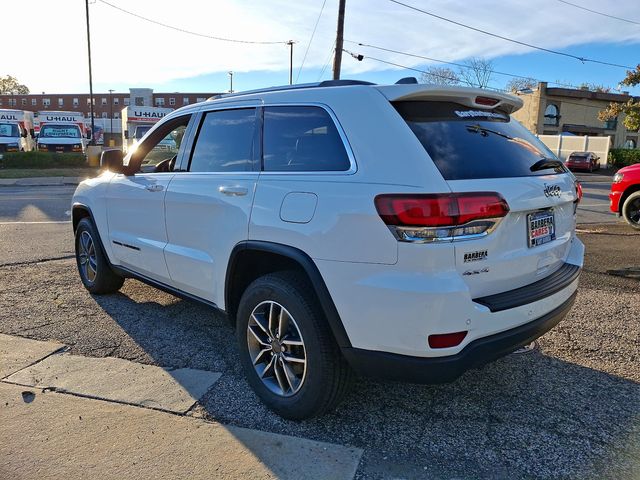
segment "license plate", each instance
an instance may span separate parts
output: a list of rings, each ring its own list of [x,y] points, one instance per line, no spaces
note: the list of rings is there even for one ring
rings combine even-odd
[[[528,245],[530,248],[545,244],[552,241],[556,238],[554,216],[553,211],[548,210],[527,214],[528,236]]]

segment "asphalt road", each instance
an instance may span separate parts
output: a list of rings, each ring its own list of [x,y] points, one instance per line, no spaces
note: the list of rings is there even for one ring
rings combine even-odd
[[[440,479],[521,478],[637,479],[640,468],[640,328],[637,313],[640,309],[639,281],[608,275],[607,270],[640,265],[638,250],[640,235],[607,214],[608,224],[589,224],[584,220],[604,213],[579,210],[580,236],[587,246],[586,263],[576,304],[566,320],[538,341],[538,347],[529,354],[511,355],[446,385],[422,386],[359,379],[337,411],[309,422],[292,422],[279,419],[263,407],[247,385],[240,370],[233,331],[221,314],[128,279],[119,294],[92,297],[82,288],[72,258],[37,262],[44,259],[66,257],[73,250],[69,223],[8,223],[65,221],[72,188],[28,188],[0,191],[0,332],[44,340],[56,340],[71,346],[71,353],[100,357],[111,356],[167,367],[189,367],[222,372],[222,377],[200,402],[195,414],[224,423],[359,447],[365,450],[357,478],[436,478]],[[607,190],[586,184],[584,204],[607,202],[600,197]]]

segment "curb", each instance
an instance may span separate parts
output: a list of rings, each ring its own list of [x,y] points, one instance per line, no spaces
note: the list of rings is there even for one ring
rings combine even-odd
[[[14,186],[52,186],[73,185],[77,185],[85,179],[84,177],[34,177],[30,178],[0,179],[0,187],[7,186],[11,187]]]

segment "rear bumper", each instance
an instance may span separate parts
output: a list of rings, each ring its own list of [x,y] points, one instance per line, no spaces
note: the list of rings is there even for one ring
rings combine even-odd
[[[576,292],[571,297],[549,313],[518,327],[472,341],[460,352],[452,356],[426,358],[353,348],[344,348],[343,353],[347,361],[358,374],[384,379],[415,383],[444,383],[452,381],[469,369],[476,368],[510,353],[522,346],[526,345],[550,330],[564,318],[571,308],[576,298]]]

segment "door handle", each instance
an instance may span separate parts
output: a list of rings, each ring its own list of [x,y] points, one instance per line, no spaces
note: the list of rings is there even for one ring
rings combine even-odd
[[[240,186],[220,186],[219,189],[220,193],[222,193],[229,196],[243,196],[247,195],[248,191],[248,188]]]
[[[145,189],[151,192],[158,192],[163,190],[163,185],[156,184],[152,184],[145,187]]]

